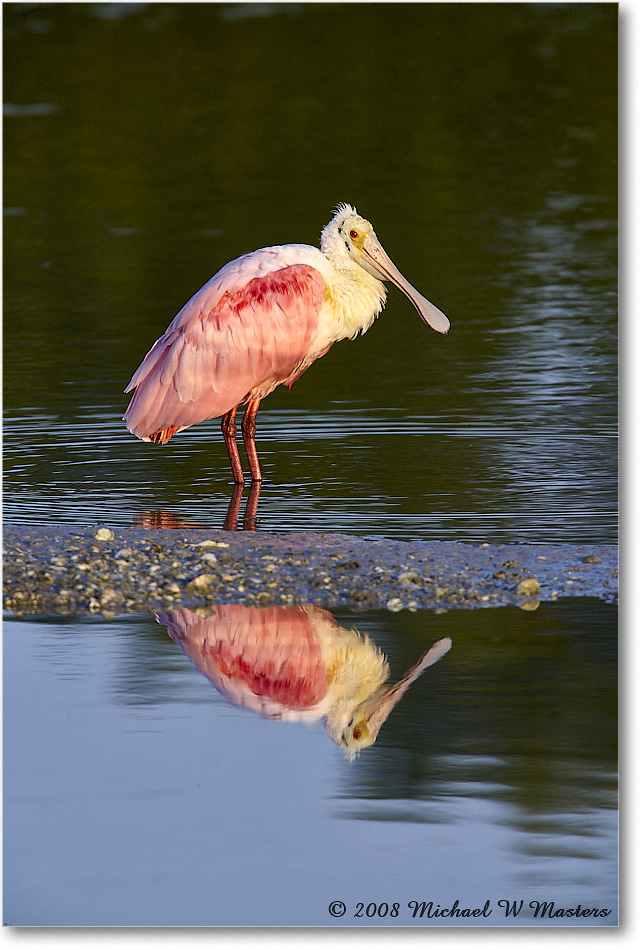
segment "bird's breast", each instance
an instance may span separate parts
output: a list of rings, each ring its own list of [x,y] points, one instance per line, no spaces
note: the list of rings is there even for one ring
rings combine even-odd
[[[339,274],[326,281],[324,296],[323,316],[330,335],[334,334],[334,339],[352,338],[367,331],[383,308],[386,297],[385,285],[362,270],[362,274],[348,275]]]

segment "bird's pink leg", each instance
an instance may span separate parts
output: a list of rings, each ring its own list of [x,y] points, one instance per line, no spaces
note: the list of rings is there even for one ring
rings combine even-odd
[[[221,426],[227,449],[230,462],[235,483],[239,485],[244,485],[244,478],[238,448],[236,441],[236,425],[235,421],[236,407],[228,412],[222,417]]]
[[[243,523],[244,530],[249,531],[256,531],[256,521],[258,504],[261,487],[260,481],[253,481],[250,487]]]
[[[229,504],[227,514],[223,526],[223,530],[232,531],[236,531],[238,524],[238,518],[243,492],[243,484],[235,483],[233,493]]]
[[[242,426],[242,431],[251,475],[253,482],[262,482],[262,477],[255,442],[255,431],[256,427],[255,422],[257,412],[260,404],[260,400],[251,400],[248,404],[243,417]]]

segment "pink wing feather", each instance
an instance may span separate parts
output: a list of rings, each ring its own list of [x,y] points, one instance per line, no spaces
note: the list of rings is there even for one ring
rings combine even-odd
[[[245,256],[226,266],[192,298],[152,347],[134,375],[126,391],[135,390],[124,417],[129,429],[141,439],[164,442],[180,429],[221,415],[246,402],[250,396],[261,399],[283,382],[290,382],[304,371],[316,356],[310,358],[309,351],[323,302],[324,282],[321,273],[309,264],[291,264],[278,267],[278,258],[265,249]],[[265,273],[276,261],[278,269]]]
[[[156,614],[157,620],[167,626],[169,634],[199,670],[232,702],[274,718],[282,718],[308,710],[323,700],[326,693],[326,670],[318,635],[306,608],[298,607],[250,608],[233,604],[215,606],[212,615],[202,617],[186,608]]]

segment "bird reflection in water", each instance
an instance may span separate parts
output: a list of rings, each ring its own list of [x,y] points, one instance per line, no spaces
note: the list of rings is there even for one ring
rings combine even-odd
[[[312,722],[324,717],[328,734],[352,760],[360,749],[373,745],[384,722],[408,688],[426,669],[444,656],[452,646],[451,638],[443,638],[432,645],[396,684],[387,684],[389,665],[386,657],[367,635],[342,627],[328,611],[311,605],[287,607],[256,608],[233,605],[218,605],[206,614],[185,608],[155,614],[158,622],[166,625],[170,635],[192,662],[230,702],[275,720]]]
[[[161,510],[148,510],[137,513],[132,520],[133,527],[149,529],[208,528],[212,525],[198,524],[182,519],[169,511]],[[257,531],[257,512],[261,483],[253,482],[250,486],[240,531]],[[242,485],[235,483],[222,529],[228,531],[235,531],[239,530],[238,522],[244,489]]]

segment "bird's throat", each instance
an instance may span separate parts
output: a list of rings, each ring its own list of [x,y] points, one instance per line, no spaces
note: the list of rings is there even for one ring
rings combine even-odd
[[[367,331],[383,308],[386,298],[386,289],[383,283],[370,275],[357,264],[346,264],[342,262],[343,266],[335,268],[335,277],[331,284],[325,283],[324,300],[338,326],[343,329],[343,336],[351,338]]]

